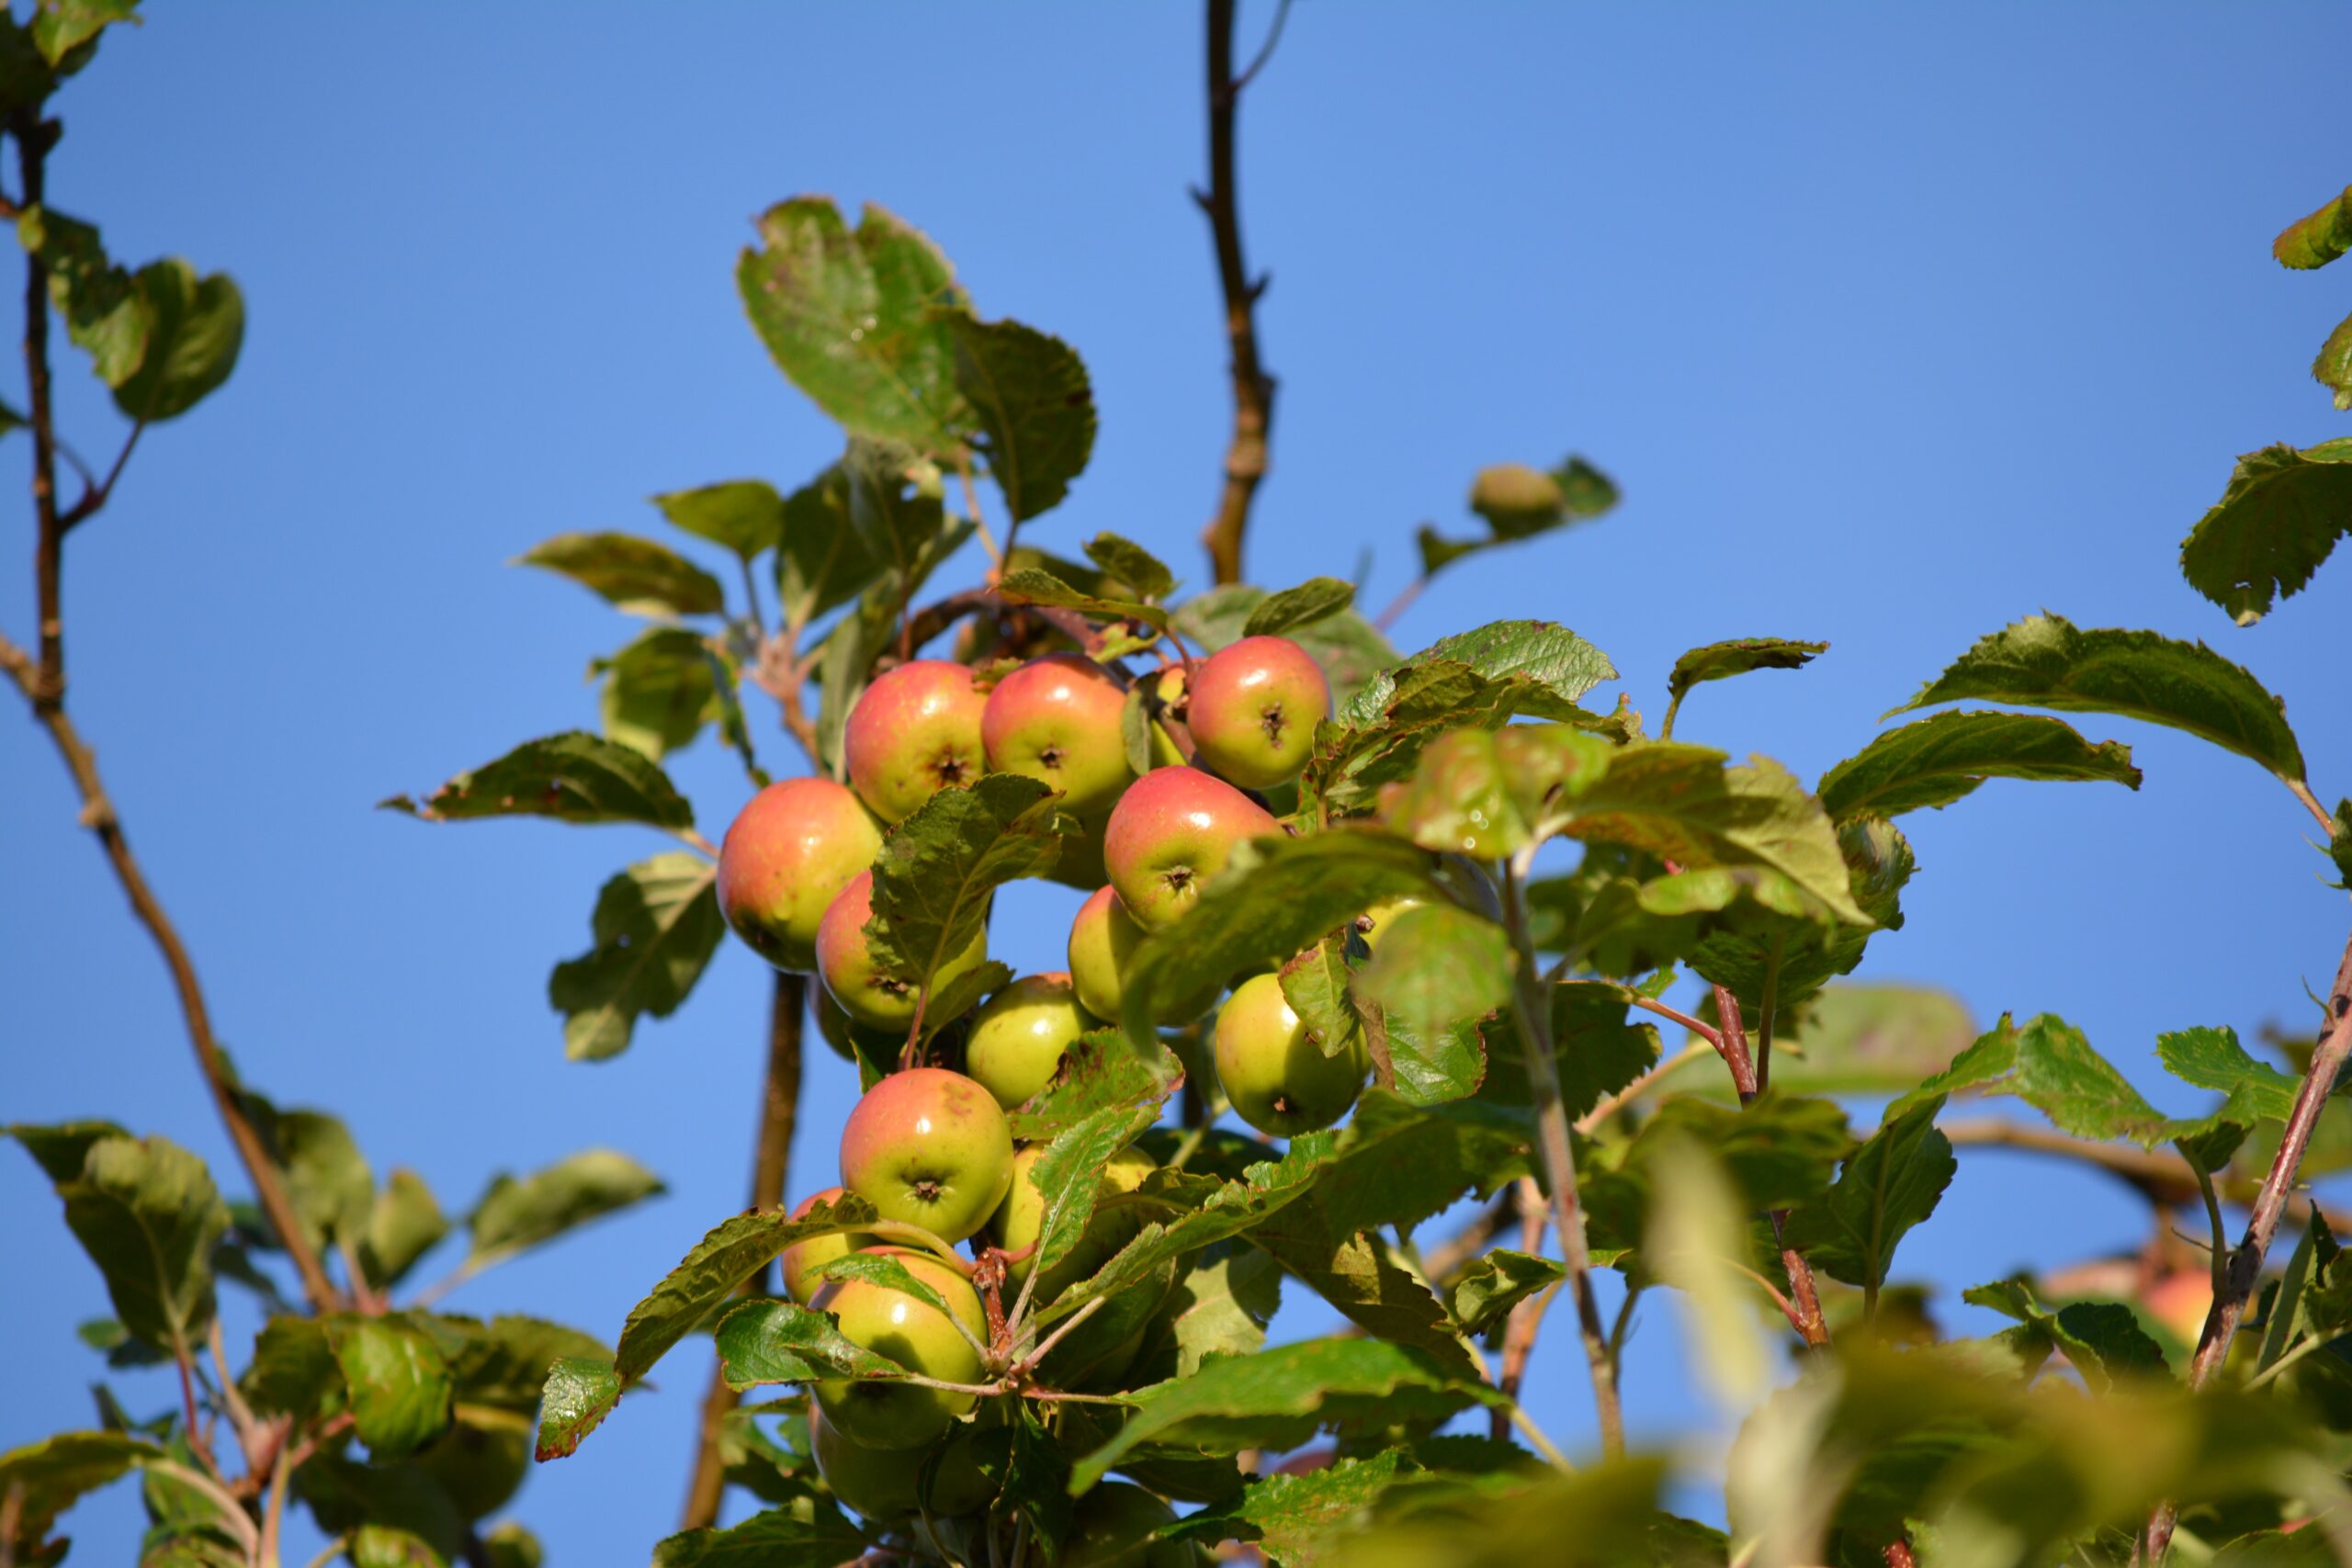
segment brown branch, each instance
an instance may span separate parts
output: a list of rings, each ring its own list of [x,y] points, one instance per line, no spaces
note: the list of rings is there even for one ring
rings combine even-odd
[[[64,692],[62,608],[62,523],[57,507],[55,476],[56,442],[49,355],[49,270],[39,251],[26,251],[25,331],[22,348],[27,372],[34,458],[31,486],[38,524],[36,570],[39,659],[34,682],[26,688],[39,714],[46,717],[61,706]],[[7,129],[17,142],[25,208],[36,207],[44,200],[46,156],[62,128],[28,108],[10,116]]]
[[[232,1077],[214,1035],[205,998],[187,948],[144,876],[105,789],[94,755],[60,704],[42,702],[43,674],[25,650],[0,636],[0,663],[28,697],[68,766],[82,803],[80,820],[96,835],[138,919],[148,929],[164,957],[182,1009],[186,1029],[218,1111],[243,1164],[260,1206],[301,1279],[306,1296],[314,1311],[324,1313],[339,1308],[341,1300],[299,1223],[277,1166],[232,1088]]]
[[[1498,1388],[1515,1405],[1551,1292],[1547,1290],[1519,1303],[1507,1319]],[[1521,1222],[1521,1249],[1531,1255],[1539,1254],[1545,1223],[1545,1208],[1540,1189],[1532,1178],[1520,1178],[1512,1189]],[[1490,1440],[1506,1441],[1511,1422],[1511,1409],[1506,1405],[1490,1411]]]
[[[2315,1046],[2276,1154],[2252,1205],[2244,1238],[2228,1260],[2224,1290],[2213,1300],[2187,1380],[2191,1392],[2202,1387],[2227,1359],[2237,1327],[2260,1276],[2267,1254],[2287,1206],[2288,1195],[2338,1075],[2352,1054],[2352,941],[2347,942],[2326,1002],[2327,1023]],[[2145,1559],[2152,1563],[2161,1560],[2173,1534],[2174,1508],[2166,1503],[2151,1518],[2144,1539]]]
[[[786,1189],[802,1075],[802,1049],[807,995],[805,976],[778,973],[773,988],[767,1055],[752,1185],[752,1210],[756,1212],[780,1209]],[[722,1367],[715,1368],[703,1403],[695,1461],[680,1529],[707,1529],[717,1520],[726,1483],[718,1440],[726,1417],[736,1406],[740,1395],[726,1382]],[[741,1294],[755,1295],[767,1289],[765,1270],[745,1282]]]
[[[1698,1019],[1658,999],[1633,991],[1628,998],[1633,1006],[1680,1024],[1692,1033],[1702,1039],[1720,1055],[1727,1052],[1724,1033],[1705,1024]],[[1733,1068],[1736,1077],[1741,1069],[1735,1065]],[[1725,1059],[1728,1065],[1731,1059],[1726,1053]]]
[[[1219,585],[1241,581],[1244,536],[1255,493],[1266,472],[1276,383],[1261,363],[1254,309],[1269,280],[1249,276],[1241,237],[1236,175],[1236,125],[1240,92],[1247,77],[1237,78],[1233,66],[1233,38],[1238,0],[1209,0],[1207,10],[1207,87],[1210,141],[1210,182],[1207,191],[1193,194],[1210,221],[1226,313],[1234,413],[1219,506],[1202,536]],[[1252,75],[1263,63],[1263,55],[1250,69]]]
[[[1719,1048],[1729,1068],[1742,1106],[1750,1105],[1761,1091],[1740,1004],[1729,986],[1715,985],[1713,991],[1720,1022]],[[1809,1348],[1821,1348],[1830,1340],[1811,1267],[1801,1252],[1782,1247],[1780,1257],[1790,1279],[1795,1310],[1788,1314]],[[1777,1243],[1782,1234],[1787,1211],[1781,1210],[1769,1213]]]
[[[1939,1129],[1955,1146],[2002,1147],[2053,1155],[2083,1162],[2118,1178],[2154,1203],[2168,1207],[2199,1201],[2200,1189],[2188,1162],[2176,1155],[2095,1142],[2047,1129],[1996,1120],[1983,1120],[1939,1124]]]

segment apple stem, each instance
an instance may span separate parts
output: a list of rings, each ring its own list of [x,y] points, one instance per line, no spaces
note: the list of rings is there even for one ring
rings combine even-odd
[[[1008,1381],[1016,1382],[1028,1374],[1069,1334],[1104,1304],[1107,1297],[1097,1297],[1080,1308],[1030,1353],[1013,1365],[1006,1375]]]

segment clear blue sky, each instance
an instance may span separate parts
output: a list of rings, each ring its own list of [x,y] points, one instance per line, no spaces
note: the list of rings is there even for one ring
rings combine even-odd
[[[278,1100],[339,1110],[378,1167],[417,1166],[454,1212],[497,1169],[608,1144],[664,1173],[671,1197],[465,1289],[453,1309],[542,1311],[603,1332],[745,1190],[766,974],[730,944],[688,1010],[608,1066],[567,1066],[542,987],[548,964],[583,949],[596,886],[651,838],[529,823],[433,829],[368,809],[537,734],[594,722],[584,666],[630,630],[577,587],[500,563],[557,531],[659,526],[644,495],[740,475],[797,482],[830,460],[836,435],[770,366],[736,306],[729,268],[756,210],[804,190],[889,206],[939,240],[981,308],[1061,333],[1087,355],[1102,412],[1094,465],[1039,542],[1118,528],[1195,572],[1227,416],[1207,237],[1185,193],[1204,162],[1194,6],[309,6],[159,1],[64,96],[51,196],[132,260],[175,251],[240,279],[251,312],[243,366],[224,394],[144,444],[113,508],[73,541],[67,584],[73,699],[152,874],[189,937],[238,1059]],[[2352,276],[2282,273],[2267,239],[2352,177],[2339,134],[2340,14],[2316,7],[1409,6],[1307,0],[1245,109],[1243,196],[1282,414],[1250,562],[1276,585],[1371,557],[1374,603],[1409,577],[1417,522],[1455,523],[1478,466],[1586,452],[1624,484],[1626,504],[1599,526],[1459,567],[1397,628],[1406,647],[1501,615],[1561,619],[1609,650],[1653,716],[1676,653],[1731,635],[1827,637],[1822,661],[1694,696],[1683,734],[1817,773],[1974,637],[2033,609],[2208,638],[2283,694],[2326,797],[2352,788],[2340,560],[2261,626],[2240,632],[2177,580],[2174,548],[2245,449],[2347,432],[2303,367],[2352,299]],[[2172,1107],[2151,1053],[2158,1030],[2296,1018],[2343,941],[2345,901],[2317,884],[2304,814],[2256,768],[2179,737],[2087,719],[2135,744],[2146,787],[2002,785],[1910,826],[1924,869],[1866,974],[1946,980],[1979,1012],[2060,1010]],[[0,1120],[107,1114],[234,1166],[198,1088],[163,973],[85,835],[48,742],[18,715],[0,729]],[[628,1561],[674,1518],[706,1359],[688,1346],[572,1460],[537,1472],[521,1501],[560,1565]],[[99,1363],[70,1332],[107,1305],[29,1160],[0,1156],[4,1449],[84,1417]],[[1973,1155],[1911,1262],[1951,1292],[2019,1264],[2137,1243],[2139,1207],[2095,1179],[2022,1159]],[[1661,1435],[1690,1415],[1670,1316],[1650,1313],[1629,1371],[1636,1429]],[[792,1191],[827,1184],[852,1074],[819,1056]],[[1554,1433],[1589,1438],[1582,1378],[1559,1341],[1538,1354],[1536,1410]],[[1047,967],[1072,896],[1015,899],[1002,957]],[[140,1523],[127,1490],[72,1520],[90,1562],[126,1561]],[[677,766],[715,834],[744,788],[706,741]],[[117,426],[79,364],[68,364],[66,427],[85,452],[110,452]],[[0,572],[0,626],[30,634],[29,570]],[[21,503],[7,559],[32,553]]]

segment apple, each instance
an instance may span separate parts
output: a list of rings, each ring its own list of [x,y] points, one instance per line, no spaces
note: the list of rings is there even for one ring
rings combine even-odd
[[[1092,1275],[1132,1239],[1144,1222],[1133,1208],[1097,1209],[1076,1247],[1041,1278],[1033,1297],[1038,1303],[1049,1303],[1078,1280]],[[1032,1176],[1047,1145],[1032,1143],[1014,1155],[1011,1188],[989,1224],[995,1243],[1009,1252],[1019,1252],[1038,1241],[1045,1217],[1045,1198]],[[1111,1156],[1097,1179],[1097,1201],[1134,1191],[1159,1165],[1139,1148],[1130,1146]],[[1034,1255],[1007,1266],[1008,1278],[1016,1287],[1024,1281],[1035,1264]]]
[[[1127,761],[1121,721],[1126,696],[1117,680],[1091,660],[1077,654],[1052,654],[1025,663],[1001,679],[987,698],[982,717],[982,737],[989,769],[1034,778],[1062,793],[1064,807],[1082,819],[1104,815],[1135,776]]]
[[[1049,972],[1018,978],[997,993],[974,1016],[966,1044],[966,1072],[1009,1111],[1027,1101],[1052,1081],[1069,1045],[1099,1022],[1080,1005],[1068,973]]]
[[[1330,1126],[1348,1111],[1360,1092],[1370,1066],[1360,1035],[1333,1056],[1326,1056],[1284,998],[1276,974],[1262,974],[1240,983],[1219,1011],[1215,1027],[1215,1054],[1219,1076],[1235,1112],[1247,1123],[1263,1133],[1288,1137]]]
[[[863,872],[851,880],[824,913],[816,938],[817,969],[827,991],[854,1021],[879,1030],[905,1032],[914,1021],[919,996],[917,986],[881,972],[873,956],[865,928],[872,916],[872,873]],[[932,981],[934,990],[987,960],[985,929],[976,933],[967,948],[942,965]]]
[[[1094,890],[1073,919],[1067,953],[1072,984],[1080,1004],[1096,1017],[1112,1021],[1119,1019],[1125,976],[1147,934],[1126,911],[1114,888],[1106,886]],[[1154,1021],[1165,1027],[1179,1028],[1202,1017],[1214,1006],[1221,987],[1212,986],[1195,997],[1164,1007]]]
[[[1202,1549],[1188,1541],[1147,1541],[1152,1532],[1176,1521],[1172,1506],[1144,1488],[1126,1483],[1104,1482],[1076,1502],[1071,1532],[1062,1544],[1057,1568],[1193,1568],[1205,1561]]]
[[[868,1521],[883,1524],[918,1513],[920,1479],[926,1458],[904,1450],[869,1448],[848,1438],[825,1416],[821,1407],[811,1404],[808,1419],[811,1450],[817,1467],[839,1500]],[[994,1493],[973,1460],[971,1432],[960,1427],[953,1430],[942,1449],[931,1486],[930,1513],[947,1516],[975,1512],[988,1502]]]
[[[729,924],[748,945],[780,970],[807,973],[816,970],[816,939],[824,912],[851,880],[872,864],[883,841],[877,823],[854,794],[831,779],[810,777],[780,781],[763,789],[742,808],[724,836],[717,874],[718,897]]]
[[[1105,831],[1104,858],[1108,878],[1130,916],[1148,931],[1164,929],[1192,908],[1201,886],[1223,870],[1234,846],[1250,838],[1281,831],[1271,814],[1229,784],[1191,767],[1156,769],[1130,786],[1113,811]]]
[[[1186,720],[1201,761],[1227,779],[1246,788],[1268,789],[1297,777],[1312,749],[1315,726],[1331,713],[1329,684],[1317,663],[1298,644],[1281,637],[1251,637],[1232,644],[1193,667]]]
[[[837,1258],[877,1244],[876,1238],[858,1231],[809,1239],[786,1247],[781,1257],[782,1276],[790,1299],[806,1306],[824,1282],[811,1278],[815,1269]],[[844,1189],[832,1186],[811,1194],[790,1212],[794,1219],[803,1218],[820,1202],[831,1203],[845,1196]]]
[[[978,1233],[1002,1201],[1012,1182],[1013,1152],[1009,1123],[991,1093],[965,1075],[935,1067],[919,1067],[885,1077],[862,1097],[843,1125],[840,1168],[844,1187],[872,1203],[885,1219],[922,1226],[948,1242],[961,1241]]]
[[[920,660],[899,665],[876,678],[858,699],[846,722],[842,743],[851,783],[873,811],[888,824],[903,820],[940,788],[967,786],[984,772],[981,720],[987,699],[976,687],[969,667],[947,660]]]
[[[951,1382],[974,1383],[984,1374],[981,1356],[944,1314],[904,1292],[858,1280],[829,1280],[811,1303],[812,1309],[834,1314],[842,1336],[917,1374]],[[817,1404],[842,1436],[872,1448],[905,1450],[933,1443],[978,1402],[975,1394],[898,1382],[829,1378],[813,1383]],[[891,1257],[940,1298],[975,1337],[984,1342],[988,1332],[978,1298],[964,1276],[941,1261],[913,1250],[885,1247],[863,1249],[867,1255]]]

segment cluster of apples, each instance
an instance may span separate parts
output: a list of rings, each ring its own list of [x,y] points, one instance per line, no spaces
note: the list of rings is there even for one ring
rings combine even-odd
[[[840,1187],[812,1195],[797,1213],[848,1191],[870,1201],[884,1220],[922,1227],[944,1242],[1002,1248],[1011,1289],[1026,1284],[1045,1200],[1029,1178],[1043,1145],[1015,1146],[1007,1115],[1051,1084],[1070,1044],[1121,1011],[1124,986],[1146,937],[1179,920],[1242,840],[1281,829],[1255,792],[1295,780],[1329,709],[1329,684],[1311,655],[1283,637],[1254,637],[1152,677],[1166,716],[1190,737],[1191,758],[1158,728],[1151,771],[1136,775],[1122,731],[1125,683],[1086,657],[1060,652],[1025,662],[984,689],[967,665],[913,660],[877,676],[851,712],[842,739],[848,786],[820,777],[777,782],[749,802],[724,839],[717,887],[730,927],[774,965],[820,976],[829,1000],[854,1025],[905,1037],[920,999],[913,987],[882,970],[867,945],[875,861],[886,832],[940,790],[967,785],[986,773],[1019,773],[1048,784],[1084,830],[1063,850],[1062,877],[1096,886],[1070,926],[1067,970],[1015,978],[979,1007],[964,1032],[961,1072],[927,1065],[887,1075],[864,1095],[842,1130]],[[795,1300],[834,1314],[844,1337],[935,1381],[973,1384],[986,1375],[987,1315],[965,1269],[924,1249],[854,1235],[805,1242],[785,1255],[786,1286]],[[927,1466],[931,1513],[949,1516],[981,1506],[989,1492],[972,1457],[974,1395],[914,1384],[841,1381],[817,1383],[810,1427],[817,1463],[843,1502],[873,1520],[909,1516]],[[1352,1106],[1369,1068],[1360,1046],[1327,1057],[1289,1007],[1272,973],[1244,978],[1219,1009],[1214,1031],[1217,1077],[1238,1116],[1263,1133],[1288,1136],[1333,1124]],[[1141,1342],[1107,1314],[1058,1345],[1042,1369],[1064,1387],[1118,1377]],[[1033,1286],[1041,1303],[1096,1270],[1135,1234],[1132,1209],[1104,1208],[1079,1247]],[[1166,1506],[1141,1488],[1102,1486],[1090,1495],[1077,1531],[1125,1540],[1136,1509]],[[948,1309],[866,1280],[817,1277],[815,1270],[856,1250],[895,1258]],[[1133,1147],[1113,1157],[1100,1175],[1104,1193],[1133,1191],[1155,1164]],[[1162,1025],[1192,1025],[1216,1006],[1221,987],[1167,1010]],[[986,931],[933,977],[933,989],[986,961]]]

